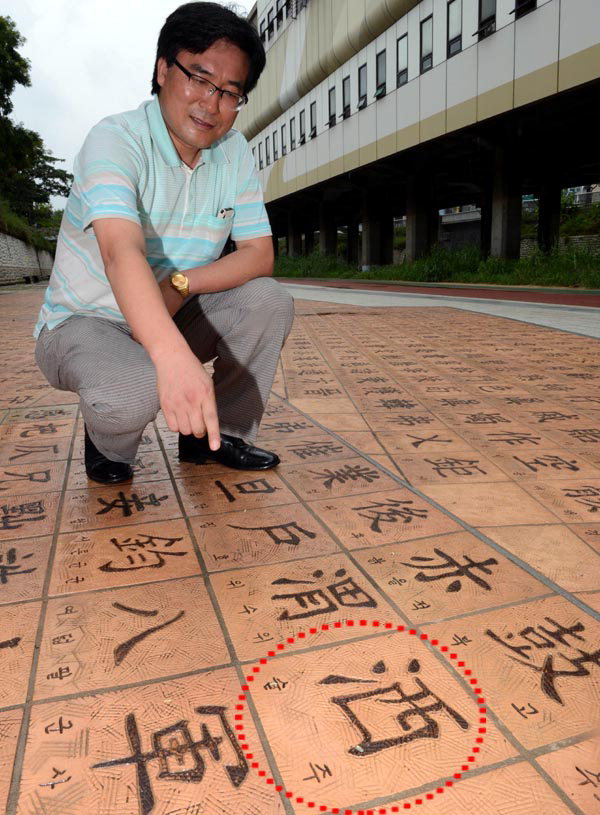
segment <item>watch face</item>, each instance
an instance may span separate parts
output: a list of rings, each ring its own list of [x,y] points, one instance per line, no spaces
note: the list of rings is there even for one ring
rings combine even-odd
[[[180,273],[172,275],[171,279],[173,284],[178,287],[181,286],[185,286],[187,282],[186,277]]]

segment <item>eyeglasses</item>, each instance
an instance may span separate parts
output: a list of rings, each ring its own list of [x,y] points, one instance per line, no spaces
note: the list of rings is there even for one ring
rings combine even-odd
[[[233,112],[237,112],[247,103],[248,99],[247,95],[243,95],[222,89],[203,77],[189,71],[175,59],[174,63],[186,76],[194,88],[200,98],[207,99],[213,96],[216,92],[220,93],[221,99],[221,103],[226,110]]]

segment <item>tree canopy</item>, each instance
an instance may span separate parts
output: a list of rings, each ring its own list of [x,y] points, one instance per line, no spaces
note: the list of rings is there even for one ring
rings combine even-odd
[[[45,145],[41,135],[19,123],[14,122],[8,117],[13,109],[11,97],[17,85],[30,86],[30,62],[17,51],[26,42],[10,17],[0,16],[0,198],[5,202],[4,211],[8,210],[32,227],[42,226],[47,230],[58,219],[51,217],[50,196],[67,196],[72,180],[71,174],[55,165],[64,160],[55,157]]]

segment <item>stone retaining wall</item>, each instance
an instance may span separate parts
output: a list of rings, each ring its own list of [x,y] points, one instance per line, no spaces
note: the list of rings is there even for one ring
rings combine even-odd
[[[52,268],[53,260],[52,256],[48,251],[38,250],[18,239],[0,232],[0,285],[6,283],[48,279]]]

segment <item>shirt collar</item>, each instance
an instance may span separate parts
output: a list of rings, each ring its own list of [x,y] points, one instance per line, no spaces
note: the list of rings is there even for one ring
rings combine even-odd
[[[165,164],[172,167],[180,166],[182,161],[177,152],[166,127],[160,106],[158,95],[154,95],[147,108],[147,113],[151,135]],[[223,143],[226,139],[228,134],[224,136],[208,148],[202,150],[201,161],[197,166],[210,163],[219,164],[229,164],[229,159],[223,147]]]

